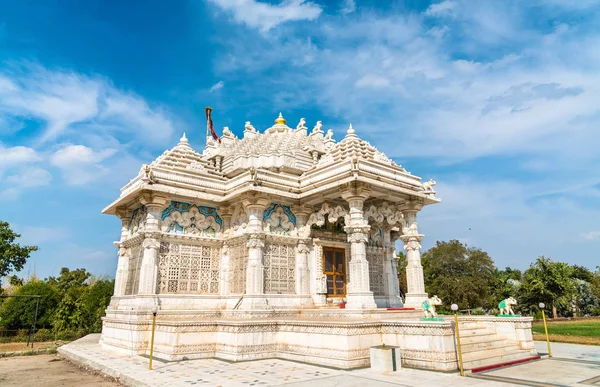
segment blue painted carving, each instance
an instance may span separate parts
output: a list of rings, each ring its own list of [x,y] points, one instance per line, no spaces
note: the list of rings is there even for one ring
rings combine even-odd
[[[268,208],[263,211],[263,222],[269,225],[270,232],[289,234],[292,229],[296,226],[296,218],[289,206],[276,203],[271,203]]]
[[[376,231],[369,234],[368,246],[377,247],[383,247],[383,234],[381,228],[378,228],[372,231]]]
[[[221,230],[223,223],[222,219],[218,214],[216,208],[196,205],[182,202],[172,201],[168,207],[162,211],[161,218],[163,222],[162,230],[171,233],[215,236],[217,232]]]
[[[143,205],[138,208],[135,209],[132,213],[128,228],[129,230],[130,235],[132,235],[136,233],[145,220],[147,214],[147,210],[145,206]]]
[[[214,217],[215,221],[222,227],[223,223],[222,218],[218,214],[216,208],[212,207],[200,206],[183,202],[171,201],[170,205],[162,211],[162,215],[161,220],[163,220],[170,215],[173,211],[177,211],[182,214],[189,211],[193,208],[197,208],[199,213],[207,217]]]

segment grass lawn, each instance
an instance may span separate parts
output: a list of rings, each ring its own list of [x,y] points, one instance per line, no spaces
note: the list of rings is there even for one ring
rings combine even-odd
[[[548,332],[550,337],[550,341],[571,343],[584,344],[600,345],[600,319],[592,319],[594,320],[582,321],[576,321],[556,322],[548,323]],[[532,329],[535,340],[545,340],[545,335],[543,323],[539,322],[535,322]]]

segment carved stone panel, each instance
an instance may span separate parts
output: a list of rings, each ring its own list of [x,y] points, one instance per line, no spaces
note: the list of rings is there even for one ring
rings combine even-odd
[[[158,273],[157,288],[158,293],[176,293],[219,294],[220,247],[216,246],[207,246],[161,242],[158,266]]]
[[[286,294],[290,294],[295,293],[296,247],[293,245],[273,243],[267,243],[265,247],[263,259],[264,271],[264,287],[265,293]]]

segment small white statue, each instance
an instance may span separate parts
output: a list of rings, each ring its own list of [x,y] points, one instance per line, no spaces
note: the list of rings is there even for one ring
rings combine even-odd
[[[512,297],[509,297],[499,303],[500,314],[505,315],[513,315],[515,314],[512,308],[512,305],[517,305],[517,301]]]
[[[433,318],[437,317],[436,309],[435,306],[443,305],[442,304],[442,300],[436,295],[434,295],[434,296],[424,301],[422,305],[425,316],[425,318],[429,318],[429,317]]]
[[[433,187],[437,184],[435,180],[431,179],[429,181],[422,183],[423,190],[426,191],[431,192],[433,191]]]
[[[148,182],[149,184],[153,184],[157,182],[157,181],[154,177],[151,167],[147,164],[143,164],[141,168],[141,170],[143,173],[142,180]]]
[[[325,136],[325,140],[331,140],[333,136],[333,131],[332,129],[328,129],[328,130]]]
[[[245,126],[245,131],[257,132],[256,131],[256,130],[252,124],[251,125],[250,121],[246,121]]]
[[[233,135],[233,134],[230,129],[226,126],[223,129],[223,136],[228,137],[234,136]]]
[[[306,125],[305,127],[306,122],[305,118],[301,118],[296,128],[297,129],[295,130],[306,129]]]
[[[322,122],[321,121],[317,121],[317,122],[315,126],[312,132],[314,133],[323,131],[321,130],[322,126]]]

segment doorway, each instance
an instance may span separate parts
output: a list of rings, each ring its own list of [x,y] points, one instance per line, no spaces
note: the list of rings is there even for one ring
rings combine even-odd
[[[345,249],[337,248],[323,247],[323,260],[324,274],[326,275],[327,291],[327,297],[346,297],[346,268]]]

